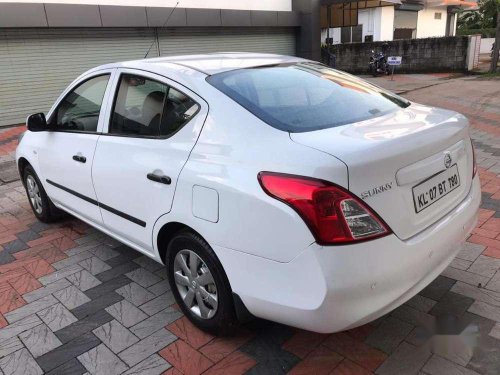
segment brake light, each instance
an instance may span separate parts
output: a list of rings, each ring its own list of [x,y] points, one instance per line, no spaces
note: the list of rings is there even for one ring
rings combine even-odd
[[[324,245],[344,244],[368,240],[384,236],[392,232],[379,216],[373,212],[366,204],[346,190],[330,182],[312,178],[271,172],[261,172],[258,176],[261,186],[268,195],[287,204],[295,210],[307,224],[318,243]]]
[[[477,168],[476,155],[474,146],[472,140],[471,140],[473,163],[473,169],[472,178],[474,178],[476,176],[477,172]]]

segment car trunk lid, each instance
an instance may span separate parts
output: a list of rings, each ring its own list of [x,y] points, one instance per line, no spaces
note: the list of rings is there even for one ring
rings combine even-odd
[[[465,197],[470,189],[472,178],[472,150],[468,130],[468,122],[466,118],[455,112],[419,105],[412,103],[409,107],[370,120],[332,128],[302,133],[290,133],[291,140],[330,154],[343,161],[348,166],[349,180],[349,190],[361,198],[382,217],[400,239],[408,239],[443,217]]]

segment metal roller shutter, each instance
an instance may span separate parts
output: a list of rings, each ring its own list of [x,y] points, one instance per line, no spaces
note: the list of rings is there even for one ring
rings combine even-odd
[[[0,29],[0,126],[23,123],[28,114],[48,111],[53,103],[70,82],[82,73],[91,68],[102,64],[119,61],[142,58],[154,39],[154,31],[150,29],[75,29]],[[157,56],[156,42],[148,56]]]
[[[59,28],[55,29],[0,29],[0,126],[23,123],[29,113],[47,112],[55,100],[70,82],[86,70],[105,63],[143,58],[155,37],[155,29],[133,28]],[[267,52],[291,55],[295,55],[295,37],[293,28],[189,28],[177,29],[173,28],[159,31],[159,42],[162,55],[187,54],[223,51]],[[148,57],[158,57],[157,43],[154,43]]]
[[[184,54],[222,52],[251,52],[274,53],[286,55],[295,55],[295,33],[293,28],[216,28],[213,27],[209,28],[197,28],[167,29],[159,31],[159,37],[161,56]]]

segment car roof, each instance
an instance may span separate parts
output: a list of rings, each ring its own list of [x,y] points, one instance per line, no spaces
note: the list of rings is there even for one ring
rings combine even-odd
[[[273,54],[238,52],[225,52],[223,53],[215,53],[191,55],[171,56],[129,61],[120,63],[110,64],[99,68],[121,67],[145,69],[151,68],[154,64],[157,71],[163,65],[167,68],[172,66],[172,64],[192,69],[207,75],[211,75],[237,69],[301,62],[308,61],[298,57]]]

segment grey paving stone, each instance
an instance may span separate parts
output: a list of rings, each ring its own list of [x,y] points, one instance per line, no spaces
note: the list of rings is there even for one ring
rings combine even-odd
[[[47,324],[52,331],[56,331],[61,329],[77,321],[77,318],[67,309],[60,303],[51,306],[44,310],[40,311],[37,313],[44,323]]]
[[[99,327],[92,331],[103,343],[115,353],[118,353],[123,350],[140,340],[126,328],[117,321],[113,320]]]
[[[154,354],[136,365],[125,372],[124,375],[159,375],[171,367],[169,363],[160,356],[156,354]]]
[[[20,232],[16,234],[16,237],[20,240],[25,243],[36,239],[40,238],[40,235],[36,232],[32,230],[25,230],[27,231]]]
[[[96,246],[102,244],[102,240],[103,240],[105,236],[102,232],[98,232],[96,229],[96,231],[85,236],[76,239],[75,242],[79,244],[80,245],[85,245],[83,244],[89,245],[91,244]]]
[[[140,268],[140,266],[132,261],[125,256],[121,255],[120,256],[110,259],[106,263],[112,267],[111,270],[101,273],[98,278],[102,281],[106,281],[111,279],[119,275],[125,274],[133,270]]]
[[[20,334],[19,337],[26,347],[35,358],[40,356],[54,349],[62,344],[58,338],[54,334],[45,324],[42,324]]]
[[[103,261],[97,257],[93,256],[89,258],[84,260],[79,263],[82,267],[88,271],[93,275],[96,275],[103,272],[111,269],[111,267]]]
[[[85,368],[78,360],[77,357],[66,362],[50,371],[45,374],[48,375],[80,375],[85,374],[90,375]]]
[[[145,255],[144,255],[134,259],[133,260],[133,261],[148,271],[153,273],[158,270],[166,266]]]
[[[168,291],[170,291],[170,286],[168,280],[162,280],[162,281],[147,288],[148,290],[157,296],[158,296],[167,292]]]
[[[90,250],[95,256],[104,261],[111,259],[120,255],[117,251],[113,250],[110,246],[106,245],[99,245]]]
[[[29,248],[27,244],[19,239],[15,240],[2,245],[5,251],[11,254],[24,250]]]
[[[454,315],[460,317],[464,314],[474,301],[473,299],[453,292],[449,292],[444,295],[444,297],[428,312],[434,316],[449,315]]]
[[[475,301],[470,307],[468,310],[470,312],[489,319],[493,320],[497,322],[500,322],[500,307],[491,305],[481,301]]]
[[[486,286],[486,288],[500,293],[500,271],[497,271],[493,277],[491,279]]]
[[[418,374],[420,369],[421,369],[432,354],[424,347],[416,347],[403,341],[388,359],[377,369],[375,373],[382,375]]]
[[[162,328],[151,335],[133,345],[119,354],[119,356],[128,366],[134,366],[145,359],[162,349],[177,339],[177,337],[164,328]]]
[[[463,270],[467,270],[473,262],[459,258],[456,258],[451,262],[450,266],[456,268]]]
[[[92,252],[91,250],[95,248],[100,245],[92,244],[93,243],[89,244],[80,245],[76,247],[66,250],[65,253],[70,257],[81,253],[89,251]]]
[[[138,284],[143,287],[146,288],[155,284],[161,281],[161,278],[155,275],[151,272],[143,268],[139,268],[137,269],[127,273],[126,276],[130,278],[130,279]]]
[[[171,323],[181,317],[182,313],[173,307],[169,307],[146,319],[130,328],[130,331],[138,337],[142,339],[150,335],[158,330],[163,327]]]
[[[439,276],[426,287],[418,294],[431,299],[437,301],[452,287],[455,282],[455,280],[443,276]]]
[[[437,302],[431,299],[420,295],[416,295],[408,301],[405,304],[417,310],[424,312],[429,312],[429,311],[436,303]]]
[[[70,266],[75,265],[86,259],[87,259],[93,256],[93,254],[88,251],[84,251],[77,254],[64,259],[59,261],[52,264],[53,267],[58,270],[62,270]]]
[[[468,271],[479,274],[488,278],[491,278],[500,267],[500,259],[498,259],[482,255],[480,255],[469,268]]]
[[[149,315],[153,315],[159,312],[169,306],[175,303],[175,299],[172,292],[168,290],[168,292],[153,299],[140,306],[140,309]]]
[[[57,271],[51,274],[49,274],[38,279],[43,285],[47,285],[56,281],[64,278],[70,275],[80,271],[82,270],[82,267],[77,264],[76,265],[72,265],[68,267]]]
[[[389,316],[369,335],[365,341],[368,345],[381,350],[388,354],[392,353],[412,330],[413,326],[396,318]]]
[[[86,291],[97,286],[101,284],[101,281],[100,281],[86,270],[82,270],[66,277],[67,281],[68,280],[79,289],[82,291]]]
[[[121,301],[124,298],[118,294],[113,292],[106,294],[102,295],[72,310],[72,312],[79,320],[85,317],[93,314],[100,310],[101,310],[117,302]]]
[[[489,333],[489,335],[499,340],[500,340],[500,323],[496,323],[494,327],[493,327]],[[0,342],[0,346],[1,348],[1,344]]]
[[[52,295],[50,295],[29,303],[19,308],[5,314],[6,319],[10,324],[45,309],[59,302]]]
[[[100,310],[95,313],[84,318],[54,333],[59,338],[61,342],[66,343],[89,332],[102,325],[114,319],[113,317],[104,310]]]
[[[129,368],[112,352],[103,343],[85,353],[81,354],[78,359],[89,372],[94,375],[118,375]]]
[[[43,372],[31,355],[29,353],[27,349],[21,349],[1,359],[0,360],[0,367],[5,375],[39,375],[43,374]]]
[[[18,335],[18,334],[34,327],[42,323],[39,317],[35,315],[31,315],[24,318],[6,326],[6,327],[0,329],[0,341],[8,339]]]
[[[424,327],[432,331],[434,327],[435,323],[435,317],[427,313],[417,310],[405,305],[403,305],[391,312],[391,315],[403,321],[415,326],[419,326]]]
[[[93,348],[100,344],[100,340],[91,333],[90,332],[76,338],[70,342],[66,343],[36,359],[41,368],[46,372],[56,368]]]
[[[477,244],[466,242],[464,248],[458,253],[457,257],[465,260],[472,261],[472,262],[485,250],[485,246]]]
[[[483,288],[479,288],[462,282],[457,282],[451,290],[452,292],[464,295],[473,299],[485,302],[491,305],[500,306],[500,293]]]
[[[53,293],[54,297],[56,297],[67,309],[72,309],[90,301],[90,299],[81,291],[73,285]]]
[[[57,291],[67,287],[71,285],[69,281],[63,278],[45,286],[41,288],[36,289],[23,295],[24,300],[29,303],[44,297],[48,296],[53,293]]]
[[[488,284],[489,278],[471,272],[465,271],[450,267],[448,267],[443,271],[442,275],[449,278],[467,283],[473,285],[484,285]]]
[[[155,295],[136,283],[132,282],[117,289],[116,292],[122,296],[127,300],[133,304],[139,306],[155,298]]]
[[[154,274],[165,280],[168,279],[168,273],[167,268],[166,266],[161,269],[157,271],[154,272]]]
[[[24,347],[21,341],[15,336],[12,337],[1,341],[0,342],[0,358],[2,358]]]
[[[460,366],[437,355],[433,355],[430,359],[425,365],[423,369],[424,372],[430,375],[456,374],[457,375],[478,375],[478,373],[464,367]]]
[[[142,321],[148,317],[145,313],[125,299],[106,308],[107,312],[123,325],[128,328]]]
[[[103,282],[99,285],[93,288],[87,290],[85,293],[89,298],[94,299],[108,293],[113,292],[122,286],[126,285],[131,281],[127,277],[123,275],[118,276],[105,282]]]

